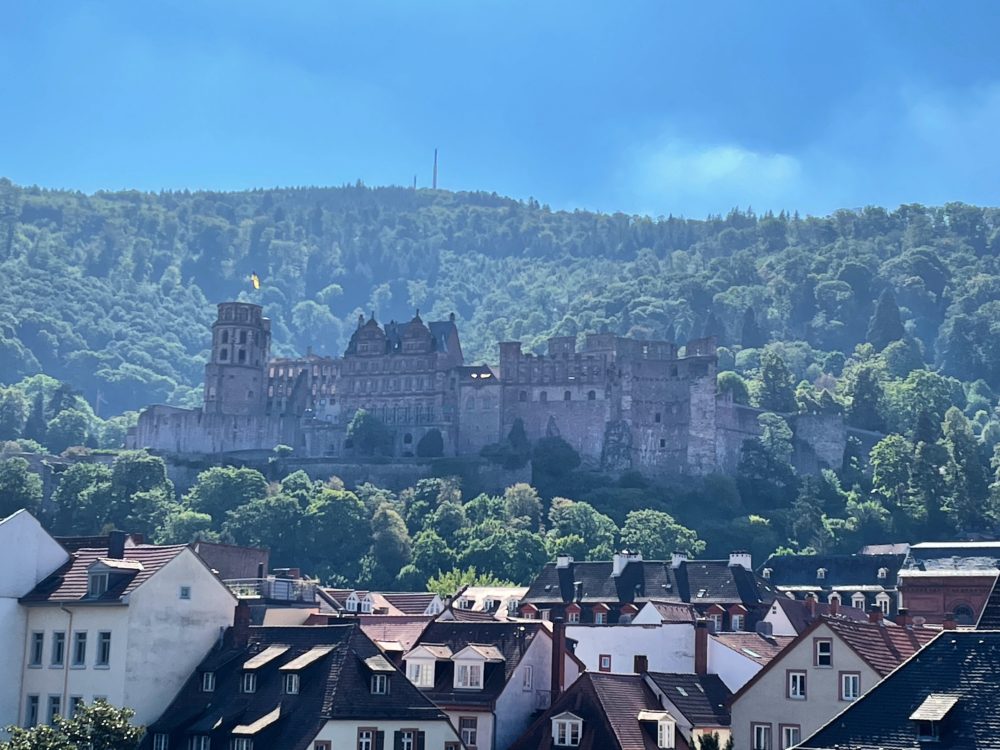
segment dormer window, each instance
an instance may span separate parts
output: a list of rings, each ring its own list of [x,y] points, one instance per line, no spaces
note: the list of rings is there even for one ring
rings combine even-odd
[[[657,722],[657,748],[672,750],[675,746],[675,722],[668,719],[662,719]]]
[[[255,673],[249,671],[244,673],[241,682],[241,693],[251,694],[256,692],[257,678]]]
[[[109,575],[107,572],[96,572],[89,575],[88,584],[88,596],[93,598],[100,597],[108,591]]]
[[[411,683],[418,687],[426,688],[433,687],[434,683],[434,661],[412,660],[406,661],[407,676]]]
[[[762,577],[765,579],[769,579],[771,578],[772,570],[771,568],[765,567],[761,572]]]
[[[457,665],[455,675],[455,687],[466,689],[481,689],[483,685],[483,668],[482,664],[472,663],[461,663]]]
[[[300,683],[300,675],[297,673],[290,673],[285,675],[284,680],[284,693],[288,695],[295,695],[299,693]]]
[[[376,695],[386,695],[389,691],[389,679],[387,674],[376,674],[371,676],[371,694]]]
[[[215,672],[204,672],[202,676],[201,689],[202,691],[207,693],[214,692],[215,688]]]
[[[817,576],[816,574],[817,579],[822,580],[826,578],[827,573],[827,569],[822,567],[817,569]]]
[[[866,603],[866,598],[864,594],[860,592],[856,592],[856,593],[852,595],[852,606],[855,608],[864,610]]]
[[[917,737],[919,742],[936,742],[940,741],[939,723],[935,721],[916,721]]]
[[[878,578],[885,580],[888,576],[888,569],[884,567],[880,567],[878,571]]]
[[[552,731],[553,745],[557,747],[576,747],[580,744],[582,733],[582,720],[573,714],[567,712],[552,718]]]
[[[926,697],[919,707],[909,716],[910,720],[914,722],[918,743],[936,743],[941,741],[941,725],[948,714],[958,701],[958,696],[932,693]]]

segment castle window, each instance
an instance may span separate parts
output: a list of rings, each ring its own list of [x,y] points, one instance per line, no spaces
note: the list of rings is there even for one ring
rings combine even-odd
[[[247,342],[247,333],[245,330],[240,332],[239,341],[240,344],[246,344]]]
[[[596,391],[592,390],[591,389],[588,393],[588,400],[591,401],[595,401],[596,399]]]
[[[670,373],[671,377],[677,377],[678,375],[678,368],[676,365],[672,365],[670,369]]]
[[[248,390],[247,394],[247,398],[251,400],[254,396],[254,391],[252,390]]]
[[[547,402],[547,391],[543,391],[539,393],[539,401],[543,402]]]
[[[566,390],[568,391],[564,391],[563,398],[564,401],[569,401],[573,398],[572,397],[571,391]]]
[[[238,351],[238,362],[241,363],[245,363],[246,361],[246,352],[243,348]]]
[[[229,333],[227,330],[223,330],[221,336],[221,343],[226,345],[229,341]]]
[[[210,400],[214,400],[216,396],[216,390],[214,386],[210,386],[208,390],[208,399]]]
[[[662,449],[666,447],[666,440],[661,438],[659,442],[659,445],[661,449]]]
[[[654,418],[654,422],[657,423],[661,423],[662,420],[661,413],[655,413]]]
[[[221,349],[219,352],[219,357],[220,361],[227,361],[228,359],[228,353],[229,355],[228,349]]]
[[[526,391],[523,390],[519,392],[519,401],[521,402],[525,402],[528,400]]]

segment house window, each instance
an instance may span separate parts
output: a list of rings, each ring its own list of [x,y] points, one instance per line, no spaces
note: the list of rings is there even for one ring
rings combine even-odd
[[[815,655],[814,662],[814,666],[821,667],[832,667],[832,641],[829,639],[816,639],[814,642]]]
[[[519,402],[527,402],[528,398],[527,397],[527,392],[523,390],[519,392]]]
[[[675,748],[675,722],[667,720],[659,720],[657,723],[657,747],[663,749],[669,750]]]
[[[539,401],[542,402],[547,402],[547,392],[542,390],[539,394]]]
[[[407,676],[412,683],[418,687],[433,687],[434,681],[434,665],[421,662],[411,661],[407,663]]]
[[[884,567],[880,567],[878,571],[878,579],[886,579],[888,575],[888,569]]]
[[[252,750],[252,739],[248,738],[233,738],[231,745],[231,750]]]
[[[577,610],[574,610],[567,612],[567,624],[578,624],[580,621],[580,612]]]
[[[97,654],[95,665],[105,667],[110,664],[111,648],[111,632],[107,631],[103,631],[98,633]]]
[[[818,569],[817,570],[817,579],[818,579],[822,580],[826,578],[827,571],[828,570],[824,568],[820,568]]]
[[[191,600],[191,586],[181,586],[179,590],[179,598],[182,600]],[[252,391],[250,395],[252,396]]]
[[[786,697],[793,700],[806,700],[806,672],[802,671],[788,671],[786,678]]]
[[[329,741],[323,740],[319,740],[314,742],[312,750],[332,750],[332,743]]]
[[[662,420],[661,413],[655,413],[654,418],[654,422],[657,423],[661,423]]]
[[[211,750],[211,742],[210,737],[203,735],[197,735],[190,737],[188,744],[188,750]]]
[[[601,654],[599,657],[599,671],[604,672],[611,672],[611,656],[606,654]]]
[[[61,696],[57,695],[50,695],[48,701],[47,724],[53,725],[55,717],[61,715]]]
[[[533,690],[533,665],[525,665],[523,669],[522,682],[522,690],[527,691]]]
[[[467,747],[473,747],[477,746],[478,721],[478,717],[460,717],[460,733],[463,744]]]
[[[594,613],[594,624],[606,624],[606,615],[603,611],[599,611]]]
[[[229,354],[228,349],[221,349],[219,353],[219,357],[221,361],[226,361],[228,360],[228,356]]]
[[[731,631],[742,631],[744,628],[744,615],[739,614],[735,614],[731,616]]]
[[[77,667],[85,666],[86,658],[87,632],[78,631],[73,634],[72,666]]]
[[[60,667],[64,665],[65,659],[65,644],[66,636],[65,632],[59,631],[53,632],[53,641],[51,651],[50,665],[56,667]]]
[[[246,362],[246,353],[245,349],[238,349],[238,362],[242,364]]]
[[[44,632],[32,632],[29,656],[29,667],[38,667],[42,666],[44,646]]]
[[[577,720],[555,720],[553,723],[553,737],[554,745],[560,747],[579,746],[582,732],[582,722]]]
[[[208,671],[203,673],[202,677],[201,688],[202,691],[207,693],[214,692],[215,688],[215,676],[214,672]]]
[[[646,655],[635,655],[633,661],[633,672],[640,674],[648,671],[648,659]]]
[[[415,750],[416,746],[416,732],[412,730],[400,730],[395,733],[395,747],[399,750]]]
[[[864,594],[858,592],[852,595],[852,607],[864,610],[865,609],[866,599]]]
[[[853,701],[860,697],[860,673],[852,673],[842,672],[840,675],[840,699],[843,701]]]
[[[241,692],[249,694],[255,693],[257,680],[255,672],[244,672],[241,682]]]
[[[382,674],[374,674],[371,679],[371,693],[375,695],[384,695],[388,693],[388,675]]]
[[[359,729],[358,736],[357,750],[375,750],[375,746],[376,730],[372,729]]]
[[[876,604],[882,611],[883,615],[889,615],[890,605],[890,598],[888,594],[880,593],[876,597]]]
[[[168,750],[169,744],[169,735],[161,733],[156,733],[153,738],[153,750]]]
[[[712,626],[712,632],[721,632],[722,628],[722,615],[717,613],[713,614],[710,614],[707,619],[708,619]]]
[[[781,737],[781,743],[780,750],[788,750],[799,744],[801,736],[800,727],[797,725],[782,725],[780,729]]]
[[[33,727],[37,725],[39,720],[39,695],[29,695],[27,698],[27,703],[25,711],[25,727]]]
[[[930,720],[919,720],[916,722],[917,730],[917,739],[921,742],[937,742],[939,739],[939,726],[938,722]]]
[[[659,441],[659,446],[661,449],[666,448],[666,439],[662,438]]]
[[[83,707],[84,703],[83,696],[71,696],[69,704],[69,718],[74,718],[77,714],[79,710]]]
[[[300,681],[300,676],[296,673],[290,673],[285,675],[284,684],[284,693],[290,695],[295,695],[299,693]]]
[[[752,724],[751,730],[752,744],[752,750],[772,750],[771,743],[771,724]]]
[[[455,688],[479,689],[482,688],[482,664],[459,664],[456,676]]]

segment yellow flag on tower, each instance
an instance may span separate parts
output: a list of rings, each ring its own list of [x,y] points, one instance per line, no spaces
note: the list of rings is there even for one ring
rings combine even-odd
[[[260,278],[254,270],[251,275],[250,279],[252,285],[255,290],[259,290],[261,285]]]

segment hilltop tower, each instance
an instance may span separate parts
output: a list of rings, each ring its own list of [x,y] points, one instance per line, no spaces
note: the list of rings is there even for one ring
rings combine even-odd
[[[218,305],[218,316],[212,327],[212,344],[211,357],[205,371],[204,413],[228,415],[252,415],[265,413],[267,383],[266,370],[270,352],[270,321],[262,315],[261,305],[239,302],[225,302]]]

